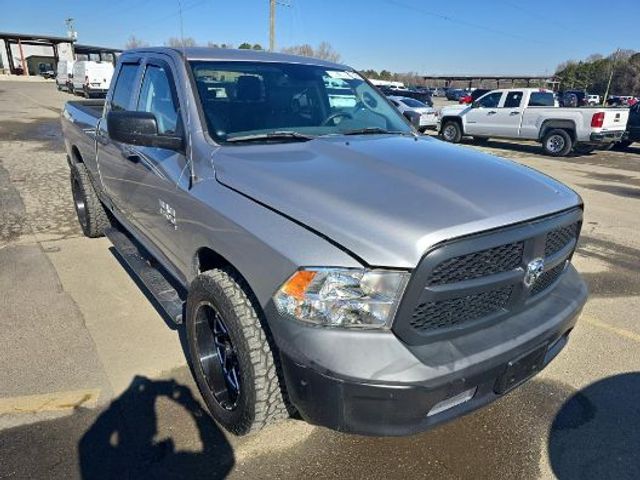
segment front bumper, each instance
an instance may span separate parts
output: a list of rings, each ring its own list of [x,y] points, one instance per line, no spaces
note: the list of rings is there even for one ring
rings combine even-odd
[[[273,322],[273,332],[279,345],[285,382],[291,400],[305,420],[340,431],[372,435],[406,435],[422,431],[470,412],[500,397],[500,383],[510,362],[541,346],[548,346],[548,352],[536,371],[544,367],[562,350],[586,300],[586,286],[573,267],[569,267],[563,278],[549,295],[535,306],[496,325],[470,334],[463,340],[466,348],[461,350],[454,340],[440,340],[420,347],[420,351],[411,350],[392,333],[343,331],[302,326],[285,319]],[[431,412],[445,401],[469,391],[473,392],[472,398],[437,413]]]
[[[622,130],[617,131],[609,131],[597,132],[591,133],[590,138],[590,142],[593,143],[606,144],[614,142],[619,142],[623,137],[626,131]]]

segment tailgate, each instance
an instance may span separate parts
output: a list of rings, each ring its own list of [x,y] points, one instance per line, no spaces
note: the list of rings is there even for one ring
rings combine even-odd
[[[629,109],[604,109],[605,115],[602,130],[625,130],[629,116]]]

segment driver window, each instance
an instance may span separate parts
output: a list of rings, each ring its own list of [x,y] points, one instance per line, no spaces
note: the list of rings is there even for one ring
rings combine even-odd
[[[173,97],[169,81],[167,74],[163,68],[149,64],[146,69],[141,91],[138,102],[137,109],[139,111],[154,113],[157,121],[158,129],[158,134],[175,134],[178,122],[178,112]]]
[[[497,108],[498,105],[502,96],[502,92],[496,92],[487,95],[481,98],[477,102],[477,106],[485,108]]]

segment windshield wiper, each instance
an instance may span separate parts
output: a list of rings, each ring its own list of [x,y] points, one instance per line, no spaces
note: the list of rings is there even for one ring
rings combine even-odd
[[[366,127],[364,128],[349,130],[340,133],[343,135],[356,135],[379,134],[389,134],[410,135],[415,136],[415,134],[398,130],[389,130],[384,128],[378,127]]]
[[[241,142],[247,142],[265,140],[283,140],[306,141],[314,139],[316,137],[293,131],[274,131],[272,132],[239,136],[226,139],[226,142],[232,143]]]

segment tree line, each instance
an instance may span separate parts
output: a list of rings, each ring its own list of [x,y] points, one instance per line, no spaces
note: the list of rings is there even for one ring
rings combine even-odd
[[[581,61],[570,60],[560,64],[556,70],[555,76],[561,81],[561,90],[570,89],[583,89],[593,94],[604,95],[607,91],[607,87],[610,81],[609,93],[616,95],[640,95],[640,52],[632,50],[619,50],[605,57],[600,54],[594,54]]]

